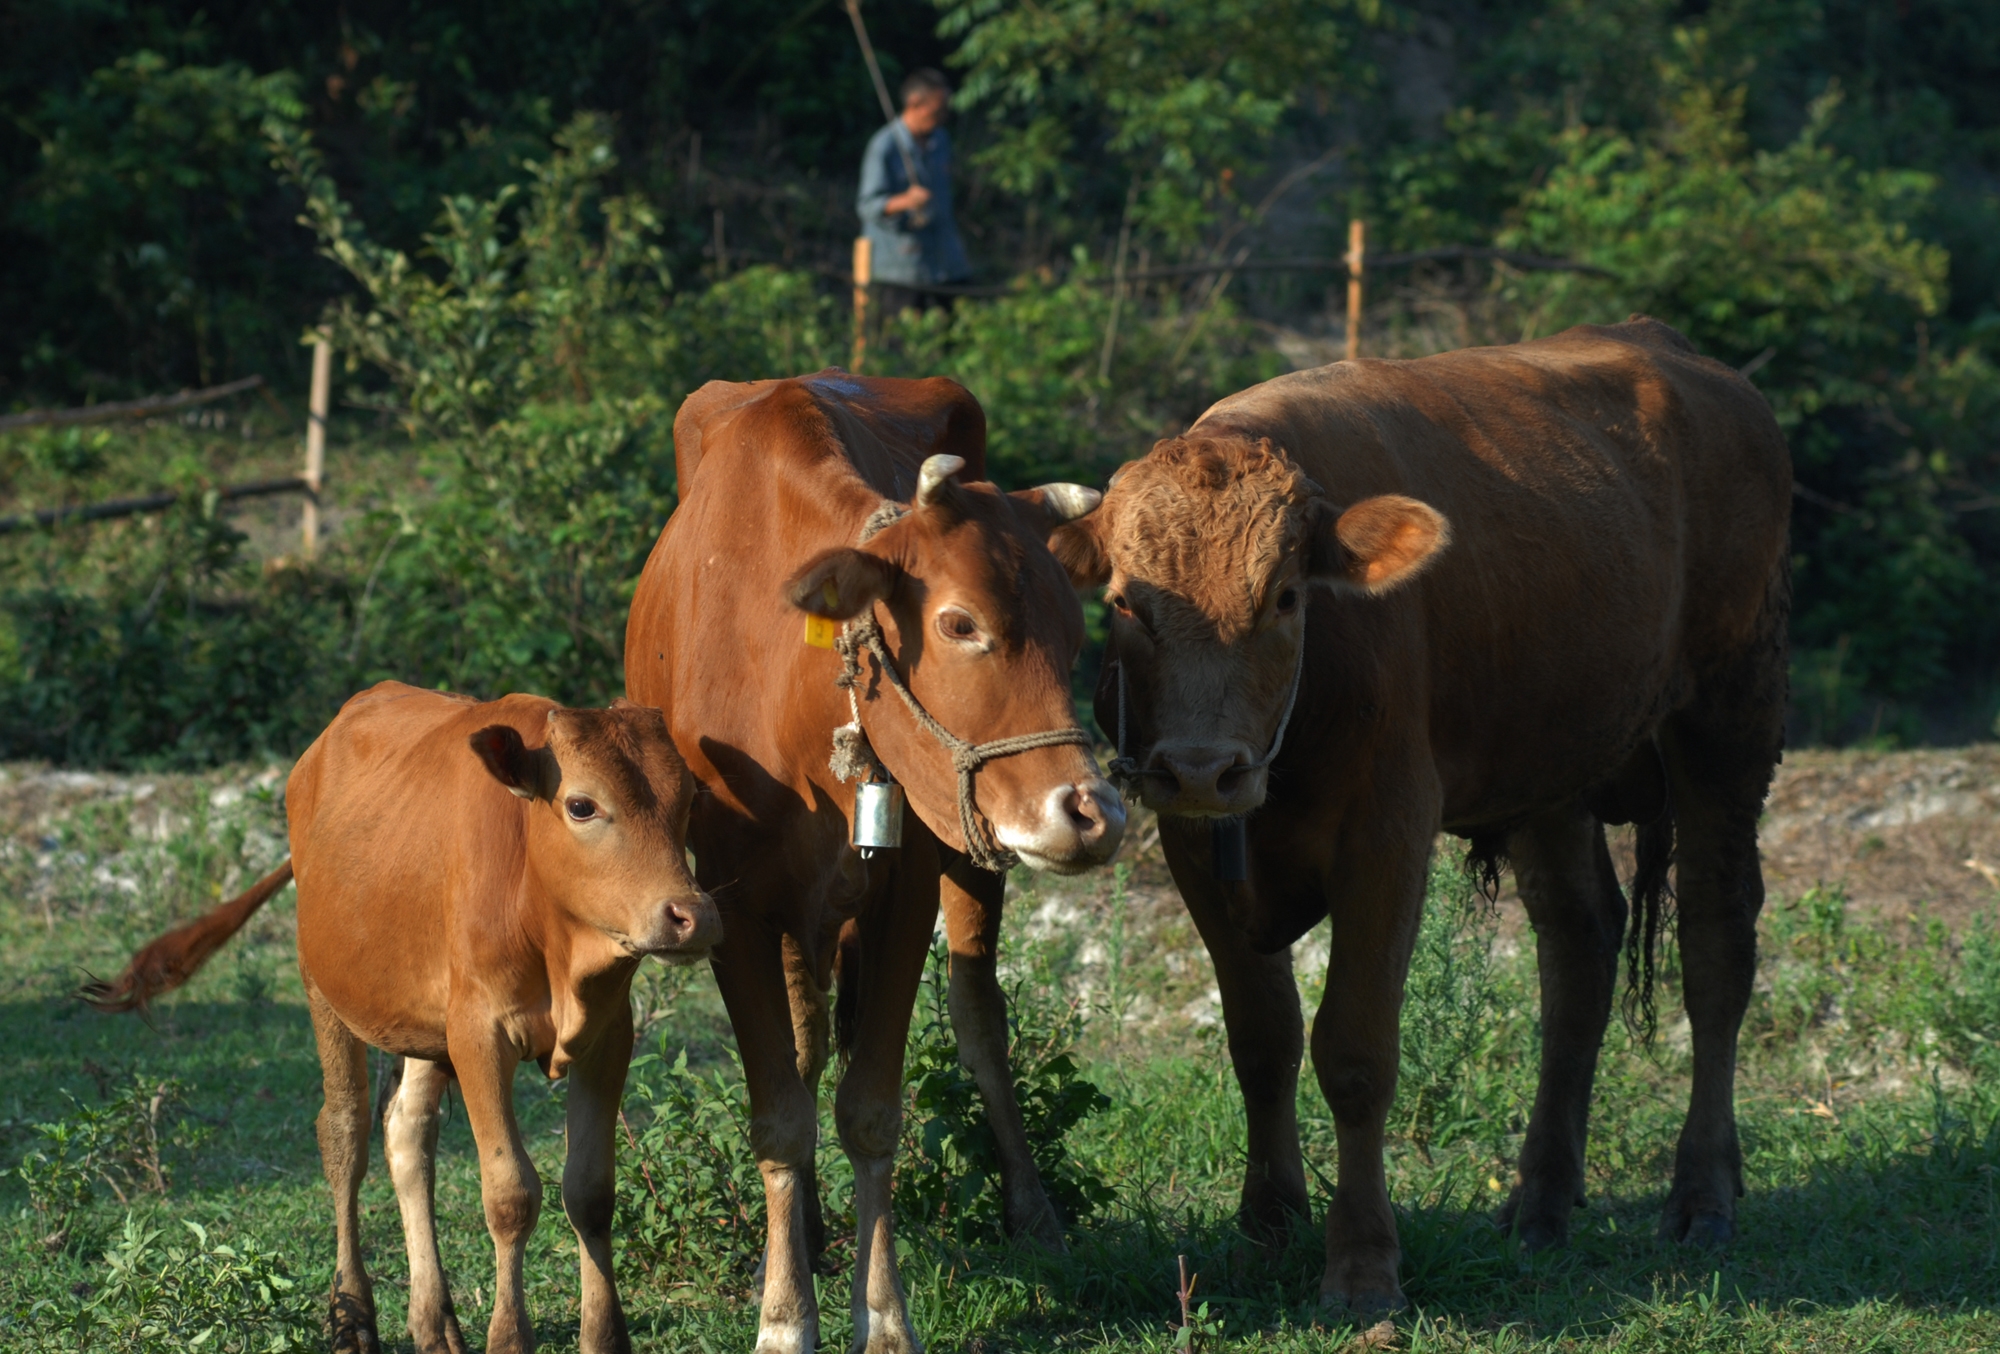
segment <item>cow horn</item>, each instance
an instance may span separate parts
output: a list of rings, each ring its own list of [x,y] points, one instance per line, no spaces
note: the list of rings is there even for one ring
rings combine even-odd
[[[1052,483],[1040,487],[1043,503],[1063,521],[1071,521],[1086,515],[1095,509],[1102,501],[1102,494],[1094,489],[1071,483]]]
[[[966,466],[963,458],[948,454],[939,454],[927,458],[921,466],[913,504],[919,507],[928,506],[934,502],[938,493],[948,481]]]

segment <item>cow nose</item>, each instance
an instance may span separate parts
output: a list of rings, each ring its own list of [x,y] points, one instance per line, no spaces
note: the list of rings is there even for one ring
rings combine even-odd
[[[1077,873],[1108,861],[1120,845],[1126,821],[1125,808],[1115,789],[1100,777],[1089,776],[1081,780],[1053,787],[1038,803],[1034,820],[1020,825],[994,824],[1000,843],[1019,854],[1030,867],[1067,874]]]
[[[1261,801],[1254,771],[1241,752],[1207,748],[1162,749],[1151,759],[1145,786],[1147,800],[1159,811],[1180,814],[1209,814],[1230,815],[1247,811]]]
[[[648,950],[666,957],[698,960],[722,940],[722,921],[712,898],[704,892],[665,899],[660,907],[659,928]]]
[[[1065,819],[1076,836],[1082,852],[1096,864],[1110,859],[1121,841],[1126,819],[1124,804],[1114,788],[1100,778],[1093,778],[1053,791],[1047,817]]]

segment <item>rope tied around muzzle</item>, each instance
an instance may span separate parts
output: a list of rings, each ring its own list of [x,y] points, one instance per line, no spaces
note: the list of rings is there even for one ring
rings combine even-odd
[[[834,731],[830,768],[839,781],[890,779],[887,769],[875,755],[860,722],[857,693],[862,682],[860,655],[864,649],[874,657],[884,680],[901,699],[917,724],[948,752],[958,777],[958,810],[968,856],[977,868],[1003,874],[1020,862],[1017,854],[1001,845],[976,803],[976,774],[984,764],[998,758],[1050,746],[1070,745],[1087,746],[1093,741],[1087,731],[1076,726],[1011,736],[975,744],[953,734],[932,716],[913,693],[890,658],[886,642],[871,607],[845,624],[833,645],[843,667],[835,685],[847,692],[852,722]],[[868,517],[860,537],[862,544],[905,513],[902,505],[887,500]]]

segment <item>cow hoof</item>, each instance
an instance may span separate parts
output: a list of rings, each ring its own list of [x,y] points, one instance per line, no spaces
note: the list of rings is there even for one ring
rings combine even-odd
[[[1322,1312],[1332,1317],[1353,1319],[1363,1326],[1405,1310],[1409,1304],[1398,1285],[1387,1288],[1367,1287],[1345,1292],[1323,1288],[1320,1303]]]
[[[1531,1253],[1566,1246],[1568,1242],[1568,1215],[1574,1206],[1567,1199],[1557,1208],[1546,1207],[1546,1199],[1524,1199],[1525,1187],[1518,1185],[1494,1219],[1499,1231],[1514,1237],[1524,1251]]]
[[[923,1354],[923,1348],[910,1326],[906,1314],[900,1311],[871,1309],[858,1314],[854,1336],[849,1348],[849,1354]]]
[[[1676,1240],[1687,1245],[1708,1248],[1721,1248],[1733,1241],[1735,1228],[1732,1217],[1717,1211],[1705,1210],[1678,1217],[1671,1213],[1663,1220],[1662,1233],[1667,1239]]]
[[[335,1293],[332,1300],[330,1321],[331,1347],[336,1354],[379,1354],[380,1344],[372,1301],[350,1294]]]
[[[1009,1210],[1007,1229],[1009,1237],[1017,1241],[1024,1241],[1052,1254],[1062,1255],[1068,1252],[1062,1224],[1052,1205],[1043,1197],[1037,1201],[1038,1205]]]

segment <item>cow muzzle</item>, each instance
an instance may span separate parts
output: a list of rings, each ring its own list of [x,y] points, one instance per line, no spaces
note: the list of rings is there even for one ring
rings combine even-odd
[[[1176,817],[1235,817],[1249,812],[1264,803],[1267,782],[1266,765],[1255,760],[1255,753],[1245,746],[1176,746],[1156,748],[1140,778],[1140,796],[1146,805],[1162,815]]]
[[[663,899],[655,910],[650,929],[644,935],[621,935],[616,937],[627,949],[637,953],[655,955],[673,964],[691,964],[707,958],[713,947],[721,942],[723,929],[719,912],[710,896],[704,892]]]
[[[1110,861],[1121,843],[1126,821],[1125,807],[1116,790],[1101,777],[1091,776],[1074,783],[1055,787],[1042,798],[1036,818],[1030,825],[996,825],[996,839],[1033,869],[1073,875]]]

